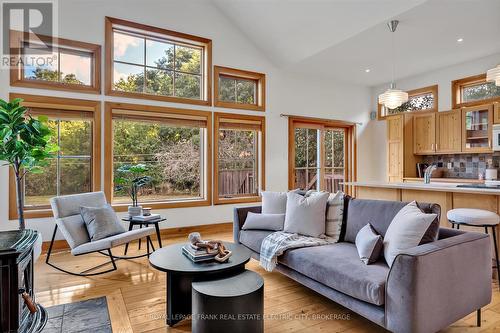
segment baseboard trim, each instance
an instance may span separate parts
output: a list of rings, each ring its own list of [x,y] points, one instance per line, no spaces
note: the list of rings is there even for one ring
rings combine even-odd
[[[192,232],[212,232],[210,233],[219,232],[227,232],[232,230],[233,222],[224,222],[226,223],[209,224],[205,225],[191,226],[170,228],[160,229],[161,239],[166,239],[178,237],[185,236]],[[55,240],[52,250],[53,252],[69,250],[69,246],[66,240]],[[50,240],[42,243],[42,254],[46,254],[50,245]],[[155,236],[152,237],[156,238]]]

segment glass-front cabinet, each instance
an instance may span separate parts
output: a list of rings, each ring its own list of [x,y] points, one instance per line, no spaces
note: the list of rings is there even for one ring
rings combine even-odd
[[[463,131],[462,140],[462,152],[488,152],[492,150],[492,134],[493,112],[493,107],[490,103],[489,105],[484,105],[462,108],[462,120],[463,122],[462,127]]]

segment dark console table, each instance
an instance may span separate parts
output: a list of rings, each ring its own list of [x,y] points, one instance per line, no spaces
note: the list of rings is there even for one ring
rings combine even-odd
[[[224,242],[225,246],[232,251],[232,255],[226,263],[220,263],[213,261],[195,263],[183,255],[182,248],[186,243],[175,244],[158,249],[150,256],[149,261],[154,268],[167,273],[166,281],[167,293],[167,298],[166,323],[171,326],[188,317],[192,314],[192,282],[212,280],[228,277],[241,273],[245,271],[245,265],[250,259],[251,252],[244,246],[232,243]]]
[[[0,332],[15,332],[24,333],[41,332],[48,319],[46,310],[40,305],[35,303],[34,282],[34,278],[33,247],[38,236],[37,231],[28,229],[23,230],[17,230],[0,232],[0,297],[1,301],[0,310]]]

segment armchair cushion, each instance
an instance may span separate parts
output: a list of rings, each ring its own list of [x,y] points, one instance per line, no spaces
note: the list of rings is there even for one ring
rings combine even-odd
[[[101,207],[80,207],[80,211],[82,218],[84,221],[91,241],[93,242],[115,235],[122,233],[126,231],[123,225],[122,225],[113,209],[110,205],[107,204]]]

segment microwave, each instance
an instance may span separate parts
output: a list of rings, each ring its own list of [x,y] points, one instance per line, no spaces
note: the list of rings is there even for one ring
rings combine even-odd
[[[500,124],[496,125],[493,125],[492,130],[493,145],[492,146],[493,151],[500,151]]]

